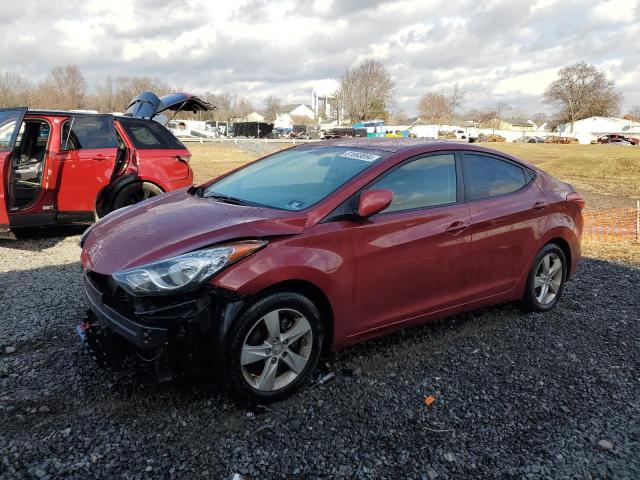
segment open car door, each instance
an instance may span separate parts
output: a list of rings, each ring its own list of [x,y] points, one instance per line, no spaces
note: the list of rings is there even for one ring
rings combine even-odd
[[[148,119],[152,119],[157,115],[167,110],[175,111],[174,115],[181,111],[187,111],[192,112],[212,110],[214,106],[194,95],[187,93],[173,93],[159,97],[151,92],[143,92],[133,99],[128,106],[124,115],[134,117]]]
[[[11,230],[8,212],[9,208],[9,187],[11,180],[11,158],[17,139],[21,125],[28,108],[12,108],[10,109],[0,109],[0,171],[1,175],[0,182],[0,238],[15,238]]]

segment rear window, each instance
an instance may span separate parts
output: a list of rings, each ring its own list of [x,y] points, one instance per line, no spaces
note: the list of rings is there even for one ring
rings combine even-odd
[[[137,120],[121,118],[119,121],[135,148],[140,149],[185,149],[186,147],[168,130],[160,124],[154,121]]]
[[[65,122],[62,129],[61,146],[62,150],[85,149],[93,149],[117,147],[117,140],[113,123],[113,117],[110,115],[89,115],[87,116],[77,116]]]
[[[527,181],[524,169],[518,165],[492,157],[478,154],[469,154],[465,153],[462,159],[465,190],[465,195],[468,200],[474,200],[506,194],[517,191],[526,185]]]

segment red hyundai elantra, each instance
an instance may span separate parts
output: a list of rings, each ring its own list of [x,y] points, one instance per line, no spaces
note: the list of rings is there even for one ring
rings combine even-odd
[[[201,186],[172,192],[112,213],[89,229],[82,237],[84,280],[91,313],[77,330],[100,365],[113,370],[135,369],[165,375],[200,370],[217,372],[237,393],[263,401],[285,397],[311,376],[322,353],[396,330],[488,305],[519,300],[525,310],[546,311],[560,300],[565,282],[575,273],[580,254],[583,199],[573,188],[513,156],[474,145],[404,139],[360,139],[307,144],[272,154]]]

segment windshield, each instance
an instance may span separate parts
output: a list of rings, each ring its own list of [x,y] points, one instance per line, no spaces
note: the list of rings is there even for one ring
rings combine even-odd
[[[248,203],[292,211],[303,210],[317,203],[385,155],[387,152],[357,148],[335,147],[300,148],[300,147],[277,153],[250,165],[210,185],[202,194],[206,197],[230,197]]]

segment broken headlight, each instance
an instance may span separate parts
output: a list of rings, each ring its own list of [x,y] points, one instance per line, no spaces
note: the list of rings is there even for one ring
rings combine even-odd
[[[254,240],[238,242],[207,249],[199,250],[167,259],[117,272],[112,275],[117,284],[132,295],[161,295],[194,290],[224,268],[260,249],[266,245],[265,241]]]

